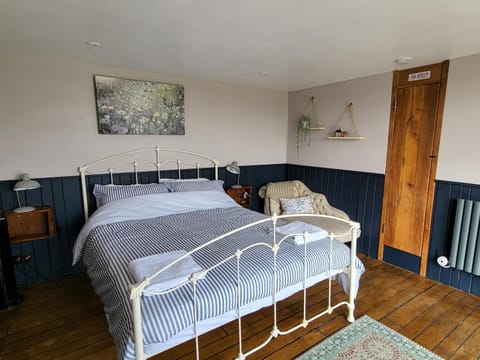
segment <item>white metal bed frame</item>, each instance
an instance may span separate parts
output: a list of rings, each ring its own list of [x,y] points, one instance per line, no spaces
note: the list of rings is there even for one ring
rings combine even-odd
[[[181,150],[169,149],[163,149],[157,146],[152,148],[128,151],[108,156],[85,165],[78,167],[81,179],[82,198],[85,222],[89,218],[88,192],[86,179],[87,175],[100,174],[108,173],[110,177],[110,184],[114,185],[114,174],[118,171],[129,172],[133,172],[135,177],[135,184],[139,185],[138,174],[142,165],[147,166],[153,166],[157,173],[157,181],[161,183],[161,173],[162,167],[166,167],[170,164],[175,164],[177,172],[178,179],[182,179],[181,171],[183,166],[192,166],[196,168],[197,178],[200,178],[200,171],[202,163],[207,167],[213,167],[215,180],[218,180],[218,161],[196,153]],[[155,156],[153,160],[145,160],[139,161],[135,160],[125,164],[121,164],[115,167],[100,168],[95,171],[100,165],[132,154],[143,154]],[[182,155],[188,159],[183,161],[177,158],[175,159],[168,158],[162,159],[161,154],[172,154],[178,156]],[[187,160],[194,159],[197,161],[193,162]]]
[[[236,262],[237,274],[237,304],[236,308],[238,327],[238,342],[239,352],[236,360],[242,360],[265,346],[273,339],[279,336],[288,334],[302,327],[304,328],[313,321],[327,314],[331,314],[336,308],[345,305],[348,310],[347,320],[353,323],[355,305],[354,301],[355,295],[354,291],[356,275],[355,261],[356,257],[357,238],[360,228],[359,223],[324,215],[310,214],[288,215],[274,215],[268,218],[248,224],[217,237],[205,243],[165,266],[154,274],[140,282],[130,286],[128,290],[132,302],[135,351],[136,360],[143,360],[156,354],[145,354],[145,349],[142,326],[141,305],[141,299],[144,294],[160,296],[174,291],[188,283],[192,283],[193,310],[192,310],[194,322],[193,326],[196,352],[196,359],[200,360],[198,323],[197,314],[197,282],[202,280],[207,273],[213,269],[232,259]],[[349,230],[343,234],[330,234],[329,268],[326,276],[323,280],[328,279],[328,304],[325,309],[312,316],[307,318],[307,246],[305,241],[304,249],[302,286],[303,290],[303,317],[302,321],[288,329],[280,330],[277,323],[277,302],[281,300],[277,299],[277,253],[284,241],[290,236],[303,235],[305,240],[308,235],[306,232],[302,234],[291,234],[277,239],[276,229],[278,220],[296,217],[323,217],[335,219],[349,225]],[[242,316],[247,315],[242,313],[240,290],[240,262],[245,251],[260,246],[268,247],[272,252],[273,260],[272,276],[273,281],[272,286],[273,324],[270,336],[263,342],[254,348],[244,352],[242,334]],[[235,253],[212,267],[190,276],[188,280],[174,288],[161,292],[151,292],[147,288],[152,280],[183,259],[194,254],[202,249],[238,232],[261,224],[272,222],[272,244],[262,242],[256,243],[242,249],[237,249]],[[161,153],[173,153],[192,156],[205,160],[214,168],[214,177],[218,180],[218,161],[209,158],[195,153],[177,150],[155,148],[151,149],[131,151],[109,156],[78,168],[80,170],[85,219],[88,220],[88,196],[86,178],[89,168],[119,157],[126,155],[149,152],[155,152],[155,161],[141,162],[148,164],[153,164],[158,172],[158,179],[160,180],[160,167],[167,163],[176,162],[178,171],[178,177],[181,178],[180,169],[181,165],[193,164],[171,159],[161,160]],[[334,305],[332,303],[332,277],[340,272],[332,269],[332,244],[335,237],[345,236],[349,233],[351,237],[350,256],[350,265],[342,271],[350,277],[348,300],[341,301]],[[133,166],[135,177],[135,184],[138,184],[138,166],[140,162],[135,161],[128,164],[106,169],[113,185],[113,171]],[[200,173],[200,166],[197,162],[192,165],[197,168],[197,178]]]

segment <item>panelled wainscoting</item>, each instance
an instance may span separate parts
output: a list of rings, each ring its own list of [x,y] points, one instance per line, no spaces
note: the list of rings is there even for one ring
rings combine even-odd
[[[16,284],[27,285],[38,282],[57,279],[64,275],[76,272],[83,271],[82,267],[72,268],[72,250],[74,241],[83,223],[80,183],[79,177],[38,178],[42,188],[29,191],[24,191],[19,194],[22,204],[37,206],[49,206],[53,208],[55,220],[55,228],[53,236],[47,239],[29,241],[11,244],[11,255],[21,255],[32,254],[32,262],[15,265]],[[15,195],[12,189],[17,180],[0,182],[0,210],[3,212],[17,207]],[[6,236],[4,231],[0,236]]]
[[[20,192],[22,204],[37,206],[52,206],[55,216],[55,231],[53,236],[47,239],[30,241],[11,244],[12,255],[21,255],[32,254],[32,262],[15,265],[15,274],[18,285],[29,285],[33,283],[52,280],[56,280],[65,275],[84,271],[83,265],[72,266],[72,250],[74,242],[84,222],[81,195],[81,188],[79,176],[35,179],[41,183],[41,189]],[[286,164],[241,166],[241,184],[253,185],[253,195],[251,209],[256,210],[263,209],[263,204],[260,204],[257,194],[259,187],[270,181],[280,181],[285,179]],[[0,181],[0,211],[3,217],[3,212],[17,207],[15,194],[12,190],[16,180]],[[219,168],[219,178],[225,180],[225,187],[236,183],[236,176],[227,172],[223,168]],[[114,176],[114,184],[128,184],[134,181],[134,174],[120,174]],[[109,175],[88,177],[89,188],[92,188],[94,183],[109,184]],[[140,175],[139,182],[147,183],[156,181],[156,172],[147,172]],[[169,178],[177,178],[177,171],[162,171],[162,177]],[[197,176],[195,170],[186,170],[181,172],[184,178]],[[95,203],[92,196],[90,203],[90,210],[95,209]],[[0,237],[6,237],[5,231],[1,231]],[[210,176],[210,174],[202,172],[201,176]]]
[[[258,188],[269,182],[298,179],[302,181],[313,191],[324,193],[331,204],[347,212],[352,219],[361,223],[362,233],[358,245],[359,252],[375,258],[377,254],[384,180],[385,175],[353,171],[297,165],[274,164],[270,165],[242,166],[241,184],[253,186],[251,209],[259,211],[263,210],[263,201],[258,198]],[[42,186],[40,189],[20,193],[22,204],[38,206],[50,206],[55,210],[55,234],[49,239],[12,244],[12,255],[33,254],[32,262],[15,265],[17,284],[27,285],[38,282],[58,279],[64,275],[84,271],[83,266],[72,267],[72,250],[75,239],[83,223],[80,183],[79,176],[38,179]],[[480,185],[476,185],[442,181],[437,181],[432,224],[427,277],[480,296],[480,277],[453,269],[443,269],[436,262],[436,258],[441,255],[449,256],[455,207],[455,199],[460,198],[480,200]],[[420,258],[385,246],[384,261],[418,273]],[[17,207],[13,186],[16,181],[0,181],[0,212]],[[236,183],[236,175],[230,174],[220,167],[219,178],[225,180],[225,187]],[[109,184],[109,175],[90,176],[88,181],[90,188],[95,183]],[[132,174],[114,175],[116,184],[129,183],[134,179]],[[156,181],[156,173],[141,173],[140,182],[145,183]],[[176,177],[176,171],[162,171],[162,177]],[[195,177],[195,170],[187,170],[181,177]],[[94,210],[94,201],[92,197],[90,206]],[[211,176],[207,172],[202,176]]]
[[[450,250],[456,206],[456,199],[461,198],[471,200],[480,201],[480,185],[474,185],[470,184],[441,181],[437,181],[435,199],[432,220],[432,228],[429,251],[429,260],[427,268],[427,276],[432,279],[436,280],[454,287],[480,296],[480,276],[476,276],[459,270],[448,268],[443,268],[438,265],[436,261],[437,257],[442,255],[448,258],[450,254]],[[480,256],[478,252],[475,256]]]
[[[287,178],[291,180],[296,179],[301,180],[314,191],[324,193],[331,204],[346,211],[352,219],[361,223],[362,227],[362,234],[358,244],[359,252],[373,257],[377,257],[378,237],[380,229],[381,211],[383,192],[384,175],[333,169],[294,165],[287,165]],[[452,269],[444,269],[437,264],[436,260],[439,255],[449,256],[453,229],[454,214],[456,206],[456,199],[461,198],[480,201],[480,185],[443,181],[437,180],[435,194],[427,271],[427,277],[476,295],[480,295],[480,277],[465,272]],[[414,272],[419,273],[420,258],[416,256],[385,246],[384,255],[384,261]]]

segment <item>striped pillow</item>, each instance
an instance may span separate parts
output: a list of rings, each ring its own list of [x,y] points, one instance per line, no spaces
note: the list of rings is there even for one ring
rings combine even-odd
[[[199,181],[183,181],[179,180],[174,182],[166,182],[169,191],[174,192],[200,191],[207,191],[211,190],[224,192],[223,184],[223,180]]]
[[[303,213],[308,214],[313,214],[314,210],[309,196],[303,196],[305,197],[287,198],[279,198],[281,204],[282,210],[282,214],[299,214]]]
[[[95,184],[94,187],[93,193],[97,201],[97,207],[104,205],[108,202],[125,198],[137,196],[142,195],[162,193],[167,193],[169,188],[163,183],[160,184],[154,183],[150,184],[126,185],[103,185]]]

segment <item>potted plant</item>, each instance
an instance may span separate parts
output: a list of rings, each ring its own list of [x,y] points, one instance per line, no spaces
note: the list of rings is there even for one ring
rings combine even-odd
[[[311,145],[310,144],[311,119],[309,116],[304,114],[299,119],[297,129],[297,154],[302,147]]]

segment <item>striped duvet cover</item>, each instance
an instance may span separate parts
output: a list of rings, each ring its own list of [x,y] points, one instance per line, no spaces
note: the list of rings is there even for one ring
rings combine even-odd
[[[241,226],[261,219],[265,216],[220,199],[220,208],[213,205],[208,208],[170,214],[156,217],[150,215],[145,219],[123,220],[110,223],[102,222],[91,229],[76,250],[76,258],[82,257],[95,290],[103,302],[110,330],[115,342],[119,359],[134,359],[133,319],[127,286],[134,282],[126,267],[131,260],[159,253],[183,249],[189,251],[218,236]],[[174,292],[159,296],[142,297],[142,317],[145,344],[167,343],[186,328],[192,325],[192,287],[188,284]],[[236,262],[231,260],[209,272],[206,277],[197,283],[197,308],[199,320],[210,319],[236,309]],[[241,304],[271,297],[272,271],[272,251],[266,247],[256,247],[242,254],[241,273]],[[272,243],[269,222],[244,230],[201,250],[193,255],[195,261],[206,270],[232,254],[237,250],[258,242]],[[303,274],[303,247],[283,242],[278,253],[278,290],[300,282]],[[321,240],[307,245],[308,251],[308,276],[323,273],[328,270],[329,241]],[[332,269],[341,269],[349,266],[349,248],[334,240]],[[358,275],[365,269],[357,258]],[[144,201],[160,201],[154,196],[146,196]],[[183,201],[188,201],[187,195],[179,195]],[[117,201],[127,203],[126,199]],[[114,202],[107,205],[115,206]]]

